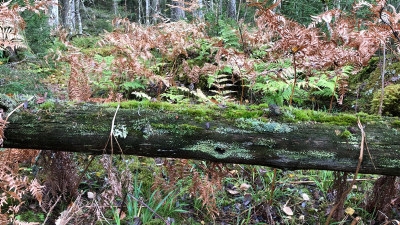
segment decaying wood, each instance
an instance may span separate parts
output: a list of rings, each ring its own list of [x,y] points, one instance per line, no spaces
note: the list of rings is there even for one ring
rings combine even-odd
[[[351,137],[344,137],[339,134],[349,127],[314,122],[282,123],[270,121],[263,115],[262,129],[241,126],[240,122],[246,119],[226,119],[224,113],[229,107],[212,109],[217,111],[211,115],[196,114],[190,108],[170,110],[166,110],[161,107],[153,108],[147,106],[128,109],[120,109],[115,119],[114,134],[124,154],[157,157],[188,158],[223,162],[262,165],[291,170],[302,169],[318,169],[355,172],[359,158],[361,134],[358,129]],[[4,148],[36,149],[82,152],[95,154],[110,153],[110,146],[104,149],[110,134],[111,124],[116,108],[89,104],[57,106],[47,110],[20,110],[8,119],[9,123],[5,131]],[[366,139],[373,161],[366,155],[360,167],[360,173],[382,174],[396,176],[400,176],[400,141],[397,128],[391,127],[390,123],[369,121],[363,122]],[[114,140],[114,154],[119,154],[119,148]]]

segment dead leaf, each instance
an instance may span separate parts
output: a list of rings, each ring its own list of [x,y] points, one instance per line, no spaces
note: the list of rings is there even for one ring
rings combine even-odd
[[[287,203],[290,201],[288,200],[284,206],[283,205],[282,209],[285,213],[286,215],[291,216],[293,215],[293,212],[290,207],[287,206]]]
[[[293,212],[290,207],[289,207],[285,205],[282,207],[282,209],[285,213],[286,215],[291,216],[293,215]]]
[[[251,186],[251,185],[244,183],[243,182],[240,186],[240,190],[245,191],[247,191]]]
[[[309,196],[305,193],[302,193],[302,197],[304,201],[309,201],[310,200]]]
[[[230,189],[226,188],[228,189],[226,189],[228,193],[232,195],[236,195],[240,193],[240,192],[236,190]]]

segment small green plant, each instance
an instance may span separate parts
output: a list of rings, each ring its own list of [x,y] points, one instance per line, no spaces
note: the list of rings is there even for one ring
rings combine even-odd
[[[214,87],[216,89],[211,89],[210,91],[216,94],[213,96],[218,102],[225,103],[233,100],[231,96],[231,94],[235,93],[237,91],[229,90],[229,87],[235,86],[230,78],[233,71],[231,67],[226,66],[220,71],[208,76],[207,78],[207,82],[208,88]]]
[[[188,97],[184,95],[183,91],[181,91],[176,87],[170,87],[167,91],[160,95],[161,97],[165,98],[168,102],[175,103],[182,103],[186,101],[187,103],[188,98],[185,97]]]
[[[97,71],[96,70],[94,74],[92,74],[93,78],[92,82],[95,87],[96,92],[105,94],[111,92],[115,93],[117,89],[118,86],[116,82],[115,83],[115,78],[112,77],[113,75],[112,65],[114,60],[114,56],[106,56],[104,57],[100,55],[96,54],[93,59],[99,64],[96,66],[100,67],[101,71]]]
[[[221,28],[219,32],[219,37],[224,43],[224,47],[227,48],[236,48],[236,49],[240,48],[239,39],[239,38],[236,32],[236,29],[231,26],[231,25],[227,23],[223,20],[219,20],[218,23],[219,27]]]
[[[384,95],[382,109],[382,115],[400,116],[400,84],[396,84],[394,85],[390,85],[384,88]],[[373,113],[377,113],[379,108],[380,98],[380,90],[376,91],[374,95],[372,102],[372,109],[371,109]]]
[[[71,42],[73,45],[79,48],[91,48],[95,47],[95,46],[100,39],[99,37],[75,37],[77,38],[73,38]]]

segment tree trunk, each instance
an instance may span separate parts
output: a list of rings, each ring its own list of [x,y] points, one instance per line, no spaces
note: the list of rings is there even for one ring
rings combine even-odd
[[[52,4],[49,7],[49,25],[52,29],[56,29],[60,24],[59,23],[58,4],[58,0],[52,0]]]
[[[62,12],[63,20],[63,25],[67,30],[70,35],[74,34],[76,32],[75,30],[76,26],[75,22],[75,0],[63,0],[63,14]]]
[[[142,0],[139,0],[138,3],[138,23],[141,24],[142,24]]]
[[[153,0],[153,4],[154,16],[152,16],[153,24],[157,24],[159,19],[160,19],[160,0]]]
[[[232,19],[236,19],[236,0],[229,0],[228,9],[228,17]]]
[[[174,21],[178,21],[186,18],[185,15],[185,11],[182,9],[185,7],[183,1],[184,0],[177,0],[172,2],[174,6],[172,12],[172,17]]]
[[[80,9],[81,0],[76,0],[75,5],[75,12],[77,24],[78,30],[78,34],[81,35],[83,34],[82,22],[81,18]]]
[[[113,10],[114,16],[118,16],[118,0],[113,0]]]
[[[359,158],[361,134],[358,130],[342,126],[311,122],[300,122],[291,124],[270,121],[264,110],[236,109],[232,107],[223,108],[208,106],[197,109],[201,106],[183,106],[156,103],[150,104],[134,103],[122,103],[124,107],[132,107],[128,109],[120,109],[116,115],[113,132],[121,149],[117,148],[116,140],[112,149],[107,145],[116,108],[86,104],[63,106],[59,105],[43,110],[22,110],[11,115],[5,132],[4,147],[11,148],[85,152],[97,154],[110,153],[132,155],[139,155],[153,157],[164,157],[187,158],[233,163],[261,165],[284,169],[317,169],[354,172]],[[375,169],[365,148],[364,159],[359,173],[382,174],[396,176],[400,176],[400,140],[398,136],[398,128],[391,126],[390,118],[385,121],[374,121],[365,117],[362,121],[367,137],[368,147],[375,165]],[[259,119],[230,118],[249,114],[254,112],[267,123]],[[355,133],[351,134],[346,129]]]
[[[145,0],[145,7],[146,17],[145,22],[146,20],[146,25],[149,26],[150,24],[150,0]]]
[[[198,21],[202,21],[204,20],[203,5],[203,0],[197,0],[198,7],[199,8],[195,10],[193,14],[194,14],[194,19],[195,17]]]

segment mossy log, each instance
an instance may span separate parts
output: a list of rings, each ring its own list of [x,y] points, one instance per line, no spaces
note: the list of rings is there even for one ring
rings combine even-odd
[[[163,103],[148,103],[132,102],[123,103],[115,116],[116,104],[101,105],[91,104],[49,104],[40,106],[40,109],[26,109],[20,110],[11,115],[5,133],[4,148],[36,149],[47,150],[81,152],[96,154],[108,153],[154,157],[187,158],[222,162],[261,165],[290,170],[305,169],[317,169],[354,172],[359,158],[361,133],[357,128],[357,115],[333,115],[308,110],[303,112],[293,109],[282,109],[282,115],[270,118],[267,106],[208,106],[190,105],[186,106]],[[393,118],[384,119],[363,114],[359,116],[363,124],[369,149],[373,162],[364,148],[364,159],[359,173],[393,175],[400,176],[400,145],[398,121]],[[113,133],[115,137],[112,148],[109,141],[111,125],[114,121]]]

